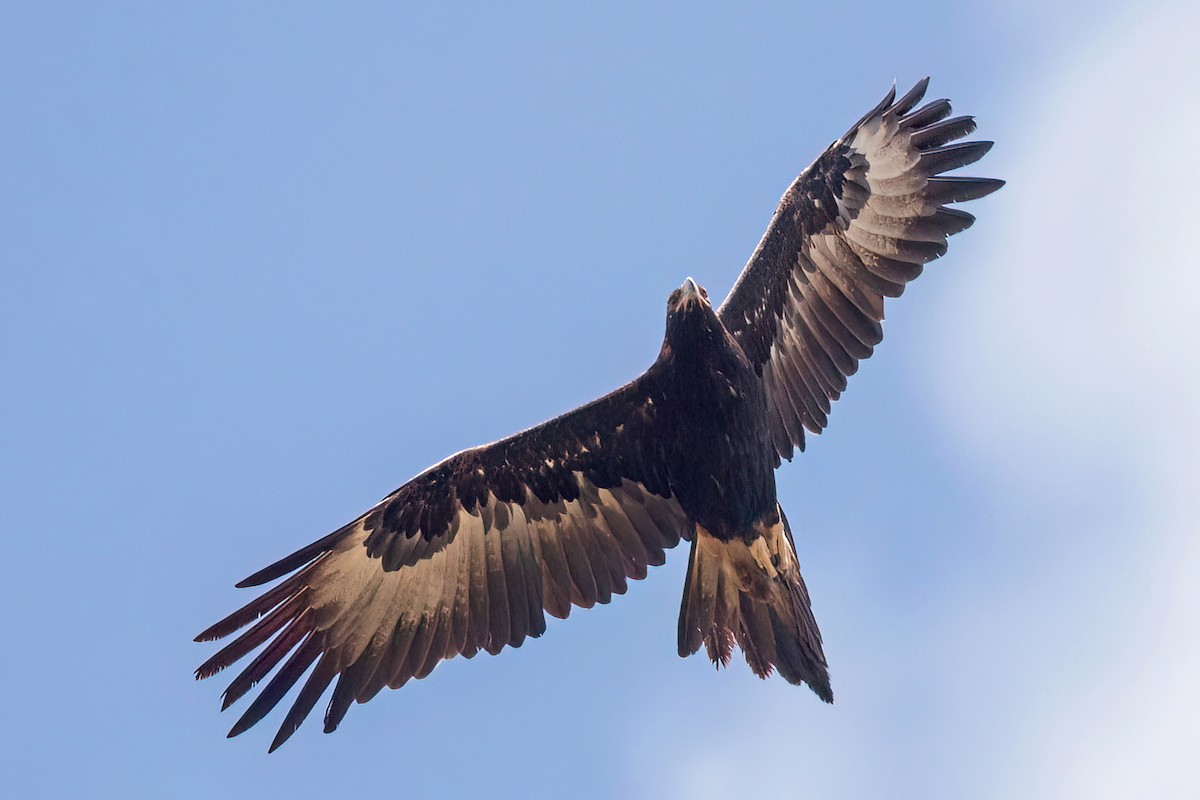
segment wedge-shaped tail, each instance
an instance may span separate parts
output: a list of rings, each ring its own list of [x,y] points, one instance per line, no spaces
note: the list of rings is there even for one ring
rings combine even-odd
[[[832,702],[832,694],[820,634],[811,610],[810,598],[802,579],[788,523],[780,510],[777,516],[755,527],[748,537],[723,542],[697,525],[693,539],[679,622],[679,654],[684,657],[694,654],[703,643],[712,662],[727,666],[735,643],[740,647],[752,671],[764,679],[774,670],[792,684],[806,683],[823,701]]]

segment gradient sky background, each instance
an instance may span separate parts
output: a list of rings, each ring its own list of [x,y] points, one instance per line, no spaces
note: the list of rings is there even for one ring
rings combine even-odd
[[[1194,233],[1200,214],[1195,3],[1013,3],[787,3],[721,8],[413,6],[386,3],[6,4],[0,15],[0,365],[0,525],[5,543],[0,781],[13,797],[506,797],[785,798],[1200,797],[1200,358],[1193,331],[1200,272]],[[889,310],[887,340],[836,407],[830,429],[778,477],[824,637],[839,702],[828,708],[805,690],[674,655],[684,552],[610,606],[578,614],[517,651],[442,665],[431,677],[352,709],[336,736],[311,721],[276,755],[264,752],[280,715],[231,743],[222,737],[236,717],[217,713],[226,676],[196,685],[190,671],[213,650],[190,637],[248,598],[233,582],[343,523],[433,461],[556,415],[630,379],[652,361],[661,340],[665,297],[689,273],[723,297],[793,176],[898,81],[902,90],[925,74],[998,145],[974,171],[1010,181],[1002,193],[970,206],[980,221]]]

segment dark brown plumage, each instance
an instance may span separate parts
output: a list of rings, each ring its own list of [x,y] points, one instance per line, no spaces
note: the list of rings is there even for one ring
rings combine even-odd
[[[736,643],[757,675],[774,671],[832,701],[825,659],[787,521],[776,500],[774,468],[827,424],[827,415],[861,360],[881,341],[884,297],[896,297],[973,217],[946,205],[985,196],[1003,185],[999,180],[941,176],[942,172],[972,163],[989,150],[990,142],[955,142],[975,129],[971,117],[949,118],[950,104],[942,99],[918,108],[927,80],[895,102],[894,92],[827,149],[787,190],[765,235],[719,311],[690,277],[669,299],[664,346],[653,366],[628,385],[579,409],[498,442],[458,453],[420,474],[350,524],[245,579],[241,587],[280,582],[196,638],[215,640],[251,626],[196,670],[204,679],[257,651],[223,695],[226,708],[271,676],[229,733],[236,736],[259,721],[308,673],[270,748],[275,749],[290,736],[336,679],[325,714],[325,731],[335,730],[351,704],[430,673],[441,660],[514,647],[545,632],[545,612],[565,619],[573,606],[591,607],[625,591],[628,579],[641,579],[682,539],[692,543],[679,623],[679,653],[688,656],[703,645],[714,662],[727,663]]]

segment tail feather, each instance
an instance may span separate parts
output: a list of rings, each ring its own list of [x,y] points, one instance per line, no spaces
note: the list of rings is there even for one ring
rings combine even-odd
[[[712,662],[727,666],[736,642],[754,674],[764,678],[776,671],[791,684],[807,684],[825,702],[832,702],[827,666],[816,621],[812,614],[810,600],[800,572],[787,522],[780,511],[778,516],[756,526],[750,538],[723,542],[698,525],[693,540],[679,623],[679,654],[685,657],[696,652],[703,643]]]

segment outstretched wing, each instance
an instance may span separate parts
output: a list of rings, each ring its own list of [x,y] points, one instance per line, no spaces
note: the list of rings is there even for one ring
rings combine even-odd
[[[831,146],[790,185],[760,243],[718,313],[763,377],[775,449],[782,458],[792,458],[794,446],[804,449],[804,429],[817,434],[827,425],[827,415],[861,360],[868,358],[881,340],[885,297],[898,297],[926,263],[946,253],[947,237],[972,225],[974,216],[946,205],[980,198],[1002,187],[1001,180],[941,175],[979,160],[990,149],[992,142],[956,142],[976,129],[973,117],[953,117],[949,100],[935,100],[914,111],[929,84],[927,77],[897,102],[894,87],[884,100]]]
[[[397,688],[410,679],[427,676],[442,659],[516,646],[546,630],[544,612],[565,619],[572,605],[590,607],[625,591],[627,579],[643,579],[649,566],[664,563],[664,552],[690,533],[666,478],[668,454],[658,447],[655,368],[618,391],[556,419],[496,443],[458,453],[417,476],[354,522],[240,582],[239,586],[255,586],[295,573],[199,636],[198,641],[222,638],[249,624],[256,624],[198,668],[197,678],[207,678],[266,644],[224,692],[224,708],[237,701],[291,654],[230,731],[235,736],[260,721],[307,671],[313,667],[270,747],[273,751],[297,729],[334,678],[338,679],[325,715],[325,731],[335,730],[352,701],[365,702],[385,686]]]

